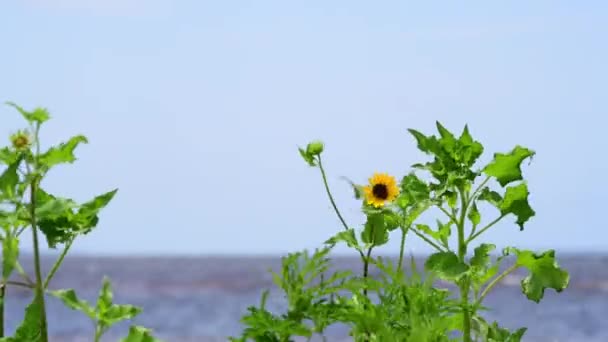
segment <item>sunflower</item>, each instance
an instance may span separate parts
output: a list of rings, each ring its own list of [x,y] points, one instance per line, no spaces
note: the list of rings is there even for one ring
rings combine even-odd
[[[397,196],[399,192],[399,188],[394,177],[389,175],[386,173],[375,173],[369,180],[369,185],[365,186],[364,189],[365,197],[368,204],[377,208],[382,207],[385,203],[393,201]]]

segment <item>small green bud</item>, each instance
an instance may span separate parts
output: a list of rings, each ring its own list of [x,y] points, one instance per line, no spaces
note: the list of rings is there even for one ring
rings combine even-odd
[[[320,141],[313,141],[307,145],[306,153],[312,156],[316,155],[320,155],[323,151],[324,147],[323,143]]]

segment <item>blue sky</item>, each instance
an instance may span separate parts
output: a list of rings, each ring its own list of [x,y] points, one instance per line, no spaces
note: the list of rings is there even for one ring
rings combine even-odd
[[[350,225],[358,227],[364,222],[348,184],[340,180],[341,175],[363,183],[375,170],[404,175],[412,164],[425,159],[405,130],[409,127],[432,133],[436,119],[457,132],[468,122],[473,135],[486,146],[485,162],[496,151],[507,151],[519,143],[538,152],[532,164],[523,168],[532,193],[530,200],[537,213],[523,233],[509,219],[489,232],[485,238],[498,244],[577,251],[607,251],[608,245],[605,216],[608,167],[606,133],[608,62],[608,6],[605,2],[534,1],[448,3],[429,1],[315,1],[16,0],[2,3],[0,10],[0,100],[14,101],[26,107],[46,106],[53,116],[43,135],[44,142],[53,143],[82,132],[91,142],[77,151],[79,162],[53,170],[45,185],[52,192],[82,200],[118,186],[119,194],[102,215],[99,229],[78,241],[73,250],[82,253],[124,254],[279,253],[315,247],[341,228],[326,199],[318,171],[307,167],[298,155],[296,147],[316,138],[326,142],[325,162],[333,191]],[[4,106],[0,134],[6,135],[21,127],[20,116]],[[409,252],[430,252],[421,241],[411,236]],[[396,252],[396,241],[381,251]]]

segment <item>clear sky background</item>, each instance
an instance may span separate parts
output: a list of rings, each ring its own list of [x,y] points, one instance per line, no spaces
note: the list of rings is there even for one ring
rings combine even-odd
[[[102,214],[98,229],[75,244],[78,253],[133,254],[281,253],[315,247],[341,228],[326,199],[318,170],[307,167],[298,154],[297,147],[317,138],[326,142],[325,164],[337,200],[351,226],[360,227],[364,219],[343,175],[362,183],[376,170],[403,176],[413,163],[426,160],[406,130],[412,127],[431,134],[436,119],[458,133],[467,122],[474,136],[486,146],[485,162],[496,151],[506,152],[518,143],[536,150],[536,158],[524,170],[532,194],[529,201],[538,213],[521,233],[511,217],[485,235],[488,241],[534,248],[554,247],[566,251],[607,251],[608,97],[608,3],[603,1],[511,1],[507,2],[359,1],[13,0],[4,0],[0,6],[0,101],[14,101],[28,108],[45,105],[53,116],[43,132],[44,143],[55,143],[82,132],[91,142],[77,150],[78,163],[57,168],[44,184],[48,190],[82,201],[118,186],[119,194]],[[1,109],[0,134],[5,136],[22,126],[20,115],[4,105]],[[407,244],[414,253],[431,251],[413,235]],[[381,251],[396,252],[396,239]],[[488,209],[484,219],[494,219]]]

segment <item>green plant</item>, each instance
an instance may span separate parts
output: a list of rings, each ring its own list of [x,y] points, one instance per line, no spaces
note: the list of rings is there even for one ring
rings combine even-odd
[[[458,331],[462,341],[517,342],[524,335],[526,328],[512,332],[484,320],[479,312],[485,309],[482,305],[483,300],[502,279],[519,268],[526,268],[529,274],[521,283],[523,292],[531,301],[540,302],[547,287],[560,292],[568,286],[569,274],[558,266],[553,249],[540,253],[508,247],[494,261],[490,255],[496,248],[495,244],[484,243],[477,245],[470,256],[471,247],[480,236],[508,216],[515,216],[517,225],[523,230],[525,224],[535,213],[528,202],[528,188],[521,171],[521,164],[535,154],[532,150],[517,145],[510,153],[496,153],[490,163],[480,168],[474,166],[483,152],[482,144],[474,140],[466,126],[459,138],[437,122],[438,136],[427,136],[413,129],[408,130],[416,140],[419,149],[432,157],[432,161],[413,165],[413,169],[430,173],[430,180],[422,179],[413,171],[406,174],[399,183],[389,174],[374,174],[365,186],[350,181],[357,199],[361,200],[366,220],[358,238],[355,229],[348,225],[339,210],[330,191],[321,156],[325,146],[319,141],[309,143],[305,149],[299,148],[301,156],[310,166],[319,168],[329,200],[344,229],[325,242],[326,246],[309,257],[307,253],[291,254],[284,258],[281,276],[275,274],[275,282],[285,293],[289,306],[288,313],[277,315],[265,310],[265,293],[260,307],[251,307],[242,321],[246,327],[239,341],[291,341],[292,336],[311,336],[315,333],[322,334],[327,326],[338,323],[347,324],[355,341],[446,341]],[[423,282],[415,271],[409,278],[402,273],[406,236],[411,233],[419,237],[437,251],[425,261],[426,278]],[[357,252],[362,262],[361,276],[339,270],[326,281],[324,275],[329,266],[328,252],[338,243],[344,243]],[[373,256],[372,251],[388,242],[391,232],[400,232],[400,250],[396,265]],[[446,291],[435,287],[428,281],[434,277],[454,284],[458,290],[458,300],[452,299]],[[435,207],[446,219],[436,221],[436,228],[420,222],[422,213]],[[482,226],[479,206],[487,204],[498,209],[497,217]],[[510,255],[516,256],[514,263],[499,274],[501,263]],[[375,266],[380,274],[377,280],[370,277],[370,266]]]
[[[39,134],[42,125],[51,118],[48,111],[42,108],[27,111],[13,103],[7,103],[18,111],[28,123],[28,129],[18,131],[10,137],[11,145],[0,149],[0,164],[6,166],[0,176],[0,218],[2,250],[2,281],[0,285],[0,341],[23,342],[48,342],[48,332],[45,294],[47,294],[50,283],[77,237],[87,234],[95,228],[99,220],[98,214],[113,198],[118,190],[113,190],[80,204],[71,199],[52,195],[43,189],[43,181],[50,170],[59,164],[72,163],[76,160],[74,152],[77,146],[87,142],[86,137],[81,135],[74,136],[66,142],[53,146],[42,153]],[[7,285],[19,286],[32,289],[34,293],[34,301],[25,309],[25,318],[12,337],[4,337],[4,299],[7,294]],[[140,310],[131,306],[125,313],[125,306],[111,306],[111,295],[109,281],[104,280],[103,290],[97,308],[98,331],[94,334],[96,339],[119,318],[124,319],[133,317]],[[31,279],[19,262],[19,244],[24,232],[31,231],[33,241],[34,267],[35,279]],[[45,238],[49,248],[56,249],[61,246],[62,251],[50,270],[44,277],[40,262],[41,234]],[[82,311],[89,312],[82,302],[67,299],[77,299],[72,289],[49,292],[59,296],[70,308],[80,302]],[[15,270],[23,281],[14,281],[10,278]]]

